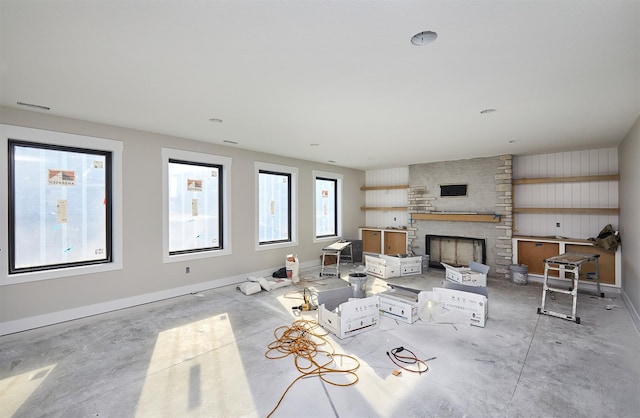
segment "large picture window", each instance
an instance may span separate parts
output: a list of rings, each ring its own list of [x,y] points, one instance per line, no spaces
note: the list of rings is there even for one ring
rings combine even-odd
[[[342,198],[342,175],[328,172],[313,171],[314,187],[314,236],[317,242],[328,239],[334,239],[342,235],[341,226],[342,212],[341,214]]]
[[[170,255],[192,252],[216,250],[222,248],[222,211],[223,171],[221,165],[209,164],[169,159],[168,166],[168,172],[169,240],[169,251]]]
[[[111,171],[111,152],[9,140],[9,274],[110,262],[112,258],[111,228],[112,224]]]
[[[121,269],[123,264],[122,225],[122,141],[10,125],[0,124],[0,172],[4,179],[0,192],[0,286],[43,280],[107,272]]]
[[[163,177],[163,261],[167,263],[214,256],[231,254],[228,201],[231,167],[231,159],[227,157],[166,148],[162,148]]]

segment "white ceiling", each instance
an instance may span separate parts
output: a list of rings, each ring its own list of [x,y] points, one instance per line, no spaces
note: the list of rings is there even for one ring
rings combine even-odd
[[[236,147],[362,169],[406,166],[410,164],[504,154],[532,154],[617,146],[640,114],[640,1],[188,1],[0,1],[0,103],[13,108],[24,102],[51,107],[46,113],[222,144],[224,140],[237,141]],[[411,35],[427,29],[438,33],[437,41],[419,48],[410,43]],[[486,108],[496,108],[497,113],[479,114]],[[223,123],[211,123],[210,118],[221,118]]]

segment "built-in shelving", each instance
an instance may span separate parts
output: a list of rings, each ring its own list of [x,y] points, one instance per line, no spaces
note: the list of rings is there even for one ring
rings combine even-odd
[[[410,185],[392,185],[390,186],[361,186],[360,190],[364,191],[373,190],[382,190],[403,189],[408,189]]]
[[[382,186],[361,186],[360,190],[364,191],[381,190],[409,189],[409,185],[384,185]],[[372,207],[362,206],[360,209],[364,211],[407,211],[407,206],[401,207]]]
[[[531,178],[513,179],[513,185],[524,184],[566,183],[575,182],[583,182],[606,181],[618,181],[620,177],[617,173],[613,175],[604,175],[584,176],[562,177]]]
[[[406,211],[408,207],[367,207],[363,206],[359,209],[366,211]]]
[[[512,179],[513,186],[519,185],[536,184],[542,184],[588,182],[613,181],[619,181],[619,174],[612,174],[610,175],[576,176],[568,177],[556,177],[534,178],[530,178]],[[533,207],[519,208],[513,207],[513,213],[526,214],[539,214],[546,213],[569,214],[606,214],[615,215],[619,214],[619,208],[571,208]],[[513,194],[515,195],[515,189]]]

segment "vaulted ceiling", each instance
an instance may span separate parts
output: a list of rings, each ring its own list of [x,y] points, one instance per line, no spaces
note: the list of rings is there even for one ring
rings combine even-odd
[[[510,153],[522,155],[617,146],[640,113],[640,1],[244,1],[14,1],[0,0],[0,101],[2,105],[321,162],[362,169],[370,169]],[[414,46],[410,37],[422,31],[437,32],[437,39],[428,45]],[[21,105],[17,102],[48,107],[49,111]]]

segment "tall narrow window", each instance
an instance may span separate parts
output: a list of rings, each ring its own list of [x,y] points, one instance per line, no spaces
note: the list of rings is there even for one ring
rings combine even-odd
[[[316,233],[317,238],[333,237],[337,236],[338,217],[337,214],[337,186],[338,180],[329,178],[316,177],[315,182],[315,211]]]
[[[221,165],[169,159],[168,164],[168,189],[169,254],[172,255],[221,249],[223,241],[222,237],[223,231],[222,207],[223,171]]]
[[[112,262],[112,152],[22,141],[8,140],[9,208],[8,212],[9,252],[9,274],[47,270]]]
[[[341,229],[342,217],[342,187],[343,175],[336,173],[317,171],[313,170],[314,192],[314,234],[315,240],[320,241],[327,240],[331,238],[341,237],[342,233]]]
[[[292,177],[290,173],[277,172],[264,170],[259,170],[258,181],[258,215],[259,230],[258,232],[260,245],[286,242],[292,241],[291,229],[292,223]]]

